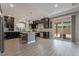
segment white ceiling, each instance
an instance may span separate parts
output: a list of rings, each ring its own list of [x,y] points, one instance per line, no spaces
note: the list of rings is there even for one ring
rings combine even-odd
[[[58,3],[57,2],[58,6],[57,8],[54,7],[55,3],[14,3],[14,7],[12,8],[11,8],[9,3],[4,3],[2,4],[1,4],[4,16],[5,15],[13,16],[17,19],[22,19],[33,20],[37,20],[43,17],[50,16],[51,16],[51,15],[64,10],[67,10],[73,7],[73,5],[74,5],[76,4],[68,3]]]

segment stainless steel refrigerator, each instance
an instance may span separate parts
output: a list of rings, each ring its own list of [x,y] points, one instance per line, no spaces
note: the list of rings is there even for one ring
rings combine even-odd
[[[0,7],[0,53],[3,53],[4,51],[4,36],[3,23],[3,17],[1,8],[1,4]]]

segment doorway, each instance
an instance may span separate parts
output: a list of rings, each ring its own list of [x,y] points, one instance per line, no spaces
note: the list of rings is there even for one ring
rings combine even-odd
[[[54,23],[54,38],[61,38],[62,30],[62,23],[60,22],[56,23]]]
[[[72,39],[72,27],[71,18],[65,18],[67,19],[63,18],[62,19],[58,19],[58,21],[56,20],[52,22],[54,22],[53,25],[54,32],[52,33],[54,33],[53,37],[56,39],[62,39],[67,41],[71,41]],[[63,19],[64,19],[64,20],[63,21]]]

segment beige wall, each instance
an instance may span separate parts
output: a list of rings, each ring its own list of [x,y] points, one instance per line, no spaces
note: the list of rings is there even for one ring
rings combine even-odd
[[[76,26],[75,33],[76,38],[74,39],[76,39],[76,43],[78,43],[79,45],[79,14],[77,14],[76,17],[75,21],[76,20],[75,28]]]

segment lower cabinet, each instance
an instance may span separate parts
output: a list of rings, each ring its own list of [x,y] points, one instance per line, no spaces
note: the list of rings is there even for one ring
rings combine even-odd
[[[10,39],[20,37],[20,32],[5,32],[4,35],[5,40],[6,39]]]
[[[43,37],[45,38],[49,38],[49,32],[43,32]]]
[[[36,35],[37,37],[46,38],[46,39],[49,38],[50,34],[49,36],[49,32],[38,32],[40,33],[36,33]]]

